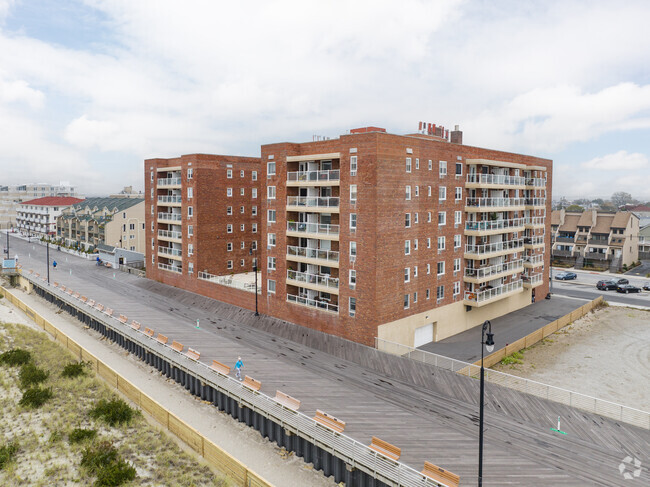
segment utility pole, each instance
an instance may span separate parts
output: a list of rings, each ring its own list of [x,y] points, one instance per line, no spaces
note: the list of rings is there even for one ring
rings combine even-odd
[[[47,265],[47,278],[48,286],[50,283],[50,272],[49,249],[49,241],[46,240],[46,245]]]

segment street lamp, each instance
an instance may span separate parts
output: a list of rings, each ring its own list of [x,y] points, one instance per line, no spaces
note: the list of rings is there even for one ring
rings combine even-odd
[[[487,320],[482,324],[481,355],[480,388],[480,409],[479,426],[480,430],[479,435],[479,456],[478,479],[478,487],[482,486],[483,449],[483,433],[484,411],[484,366],[483,362],[484,358],[483,344],[488,353],[490,353],[494,350],[494,335],[491,331],[491,322]]]
[[[257,250],[257,246],[254,247],[255,242],[252,242],[249,251],[249,255],[253,255],[253,250],[255,250],[255,255],[253,263],[254,263],[253,268],[255,279],[255,316],[259,316],[258,307],[258,295],[257,291],[258,287],[258,280],[257,273],[258,267]]]

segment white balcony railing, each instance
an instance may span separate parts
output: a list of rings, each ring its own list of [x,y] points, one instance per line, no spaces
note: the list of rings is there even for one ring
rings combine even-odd
[[[529,256],[525,256],[523,259],[524,265],[535,265],[543,263],[544,259],[544,255],[543,254],[539,254],[537,255]]]
[[[525,237],[523,238],[524,244],[527,245],[543,245],[544,243],[544,236],[539,235],[541,236]]]
[[[299,282],[312,284],[334,289],[338,289],[339,285],[339,279],[331,277],[327,275],[314,274],[296,271],[289,269],[287,271],[287,278]]]
[[[162,230],[158,230],[158,236],[162,238],[182,239],[182,232],[174,231]]]
[[[545,217],[526,217],[524,220],[525,225],[531,225],[529,226],[540,225],[544,225],[545,223]]]
[[[291,295],[293,294],[287,294],[287,301],[290,302],[323,310],[335,313],[338,313],[338,305],[329,303],[325,301],[320,301],[301,296]]]
[[[513,219],[504,219],[480,221],[467,221],[465,228],[466,230],[483,231],[496,230],[501,229],[505,229],[515,227],[524,227],[524,218],[515,218]]]
[[[525,177],[500,175],[486,174],[468,174],[467,179],[467,183],[500,185],[505,186],[519,185],[517,186],[524,186],[526,181]]]
[[[526,186],[543,187],[547,186],[546,185],[546,179],[542,178],[526,178],[526,183],[525,181]]]
[[[176,249],[168,247],[159,246],[158,248],[158,252],[167,255],[178,256],[182,256],[182,250],[180,249]]]
[[[300,222],[287,222],[287,232],[293,232],[310,233],[328,235],[339,235],[340,225],[324,224],[314,223]]]
[[[511,207],[524,206],[524,198],[484,198],[468,197],[466,200],[466,206],[471,207],[483,207],[487,208],[498,207]]]
[[[175,213],[159,212],[158,214],[158,218],[159,220],[170,221],[182,221],[182,214],[180,213]]]
[[[287,181],[290,182],[302,181],[307,182],[328,182],[339,181],[340,177],[340,170],[336,169],[337,170],[311,171],[305,171],[287,172]]]
[[[182,273],[182,267],[180,266],[173,266],[166,264],[162,263],[158,263],[158,268],[161,269],[177,273]]]
[[[525,205],[528,206],[545,206],[546,204],[546,198],[526,198],[525,201]]]
[[[501,263],[476,269],[474,268],[465,268],[465,276],[473,278],[482,279],[491,276],[507,272],[512,273],[516,272],[517,269],[523,269],[523,259],[518,259],[518,260],[506,263]]]
[[[465,292],[465,301],[479,303],[487,301],[497,297],[523,288],[523,280],[520,280],[510,283],[502,285],[482,291],[476,292]]]
[[[333,262],[339,262],[339,251],[323,250],[317,249],[304,247],[292,246],[287,246],[287,255],[290,256],[300,257],[323,260]]]
[[[181,185],[182,178],[178,177],[176,178],[160,178],[156,181],[159,187],[170,186],[174,186]]]
[[[466,244],[465,252],[473,254],[487,254],[504,251],[505,250],[515,249],[523,247],[523,239],[517,239],[508,241],[477,245],[473,244]]]
[[[339,206],[339,197],[314,197],[292,196],[287,196],[287,206],[294,206],[317,207],[326,207],[330,208]]]
[[[534,285],[542,283],[543,279],[543,274],[541,273],[537,273],[535,274],[523,274],[522,276],[522,280],[524,284],[527,284]]]
[[[158,202],[161,203],[182,203],[182,196],[166,195],[164,196],[158,196]]]

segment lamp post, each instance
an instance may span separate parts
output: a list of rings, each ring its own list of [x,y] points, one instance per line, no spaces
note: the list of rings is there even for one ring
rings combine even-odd
[[[10,257],[9,242],[9,237],[10,223],[9,221],[7,225],[6,240],[6,245],[7,259],[11,258]]]
[[[257,291],[258,287],[258,279],[257,272],[258,268],[257,249],[257,245],[253,249],[254,243],[252,241],[249,251],[249,255],[253,255],[253,250],[255,250],[255,253],[253,269],[255,278],[255,316],[259,316],[258,307],[258,295]]]
[[[47,266],[47,278],[48,286],[50,283],[50,270],[49,265],[50,267],[49,250],[49,240],[46,240],[46,246]]]
[[[490,353],[494,350],[494,342],[493,337],[494,335],[491,331],[491,322],[488,320],[483,323],[482,328],[481,351],[480,391],[480,398],[479,437],[479,456],[478,479],[478,487],[482,486],[483,449],[483,434],[484,412],[484,367],[483,363],[484,357],[483,344],[488,353]]]

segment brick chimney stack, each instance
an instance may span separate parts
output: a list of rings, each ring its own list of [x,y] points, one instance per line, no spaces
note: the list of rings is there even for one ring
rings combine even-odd
[[[462,131],[459,130],[459,125],[455,125],[455,129],[451,132],[451,141],[449,142],[461,145],[463,144],[463,135]]]

